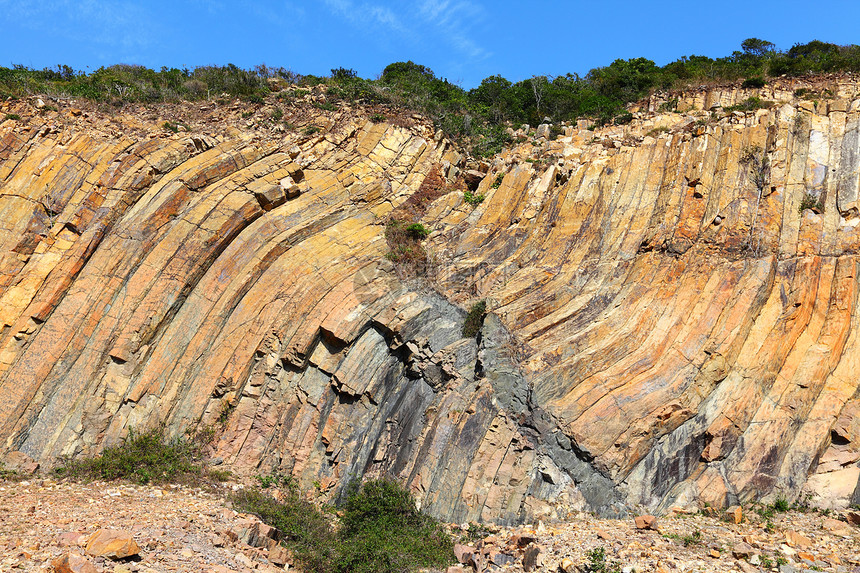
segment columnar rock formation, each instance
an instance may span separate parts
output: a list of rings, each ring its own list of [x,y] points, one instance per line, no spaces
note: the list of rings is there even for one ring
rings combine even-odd
[[[770,109],[729,113],[720,110],[754,93],[719,87],[681,96],[673,113],[656,97],[627,125],[593,130],[571,127],[555,142],[520,132],[520,143],[485,165],[476,193],[487,198],[474,207],[454,184],[422,212],[431,264],[427,277],[404,277],[386,257],[385,224],[392,211],[416,194],[434,169],[454,181],[466,163],[462,153],[427,126],[372,123],[350,110],[311,118],[317,126],[286,135],[259,127],[237,130],[205,108],[189,133],[164,136],[157,123],[71,110],[41,113],[18,101],[2,104],[25,119],[0,123],[0,445],[49,463],[59,455],[90,455],[134,429],[164,424],[171,436],[208,424],[217,430],[212,454],[240,473],[288,472],[334,497],[355,476],[389,474],[408,483],[426,510],[446,519],[512,521],[588,508],[613,515],[636,503],[652,508],[811,495],[821,506],[850,504],[860,475],[857,276],[860,168],[860,86],[848,77],[815,84],[781,82],[755,94],[776,103]],[[477,339],[462,337],[463,308],[487,299],[490,312]],[[819,102],[794,97],[797,86],[819,91]]]

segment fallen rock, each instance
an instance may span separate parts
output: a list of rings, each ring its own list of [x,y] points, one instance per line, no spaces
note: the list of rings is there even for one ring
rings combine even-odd
[[[276,529],[261,522],[249,520],[243,523],[247,526],[235,528],[233,532],[237,540],[242,542],[249,546],[267,549],[271,548],[280,538],[280,534]]]
[[[525,572],[533,571],[542,565],[542,548],[536,544],[532,544],[527,547],[523,556],[522,566]]]
[[[53,560],[51,564],[55,573],[99,573],[94,565],[88,561],[85,557],[75,553],[67,553]]]
[[[539,138],[543,137],[544,138],[549,139],[551,132],[551,125],[546,123],[540,124],[537,128],[536,133],[536,137]]]
[[[39,468],[39,464],[26,454],[19,451],[14,451],[5,455],[2,460],[3,466],[6,470],[10,470],[27,475],[33,475]]]
[[[657,519],[654,515],[641,515],[636,517],[634,521],[636,529],[643,530],[658,530]]]
[[[86,532],[74,531],[72,532],[63,532],[57,536],[56,542],[60,547],[77,546],[82,546],[86,544],[87,538]]]
[[[514,556],[503,552],[494,552],[496,551],[490,553],[489,558],[489,563],[498,567],[502,567],[514,564],[516,560]]]
[[[739,542],[733,546],[732,551],[732,555],[737,559],[747,559],[751,557],[754,553],[754,549],[748,544],[744,542]]]
[[[470,558],[473,554],[477,552],[476,548],[470,546],[459,544],[454,544],[454,553],[456,558],[459,563],[466,564],[468,563]]]
[[[789,530],[785,534],[786,543],[791,547],[795,547],[804,548],[811,546],[813,542],[812,539],[794,531]]]
[[[536,541],[536,538],[533,534],[524,532],[519,532],[512,535],[509,541],[510,545],[521,548],[524,548]]]
[[[276,565],[282,566],[287,565],[293,565],[293,559],[292,552],[288,549],[279,544],[278,544],[269,549],[268,556],[269,561]]]
[[[742,508],[738,505],[729,507],[726,511],[726,518],[731,522],[736,524],[740,524],[743,520],[743,515]]]
[[[845,536],[851,535],[854,531],[851,526],[844,522],[831,518],[825,518],[822,523],[823,528],[835,534]]]
[[[112,559],[122,559],[139,554],[139,547],[133,538],[131,533],[122,530],[100,529],[90,536],[86,544],[86,553],[91,556],[104,557]]]

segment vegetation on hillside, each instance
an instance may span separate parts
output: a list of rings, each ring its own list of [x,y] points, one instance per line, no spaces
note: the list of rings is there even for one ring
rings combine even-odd
[[[159,483],[182,481],[193,483],[202,483],[207,480],[221,481],[227,477],[226,472],[217,472],[203,466],[203,446],[211,437],[211,432],[205,431],[186,438],[166,439],[162,427],[141,433],[137,433],[130,429],[127,438],[118,444],[106,447],[97,456],[62,459],[54,471],[57,476],[80,480],[122,480],[145,484],[152,482]]]
[[[266,523],[278,529],[284,536],[283,543],[292,551],[303,570],[310,572],[341,573],[400,573],[428,567],[445,567],[454,559],[452,539],[437,521],[416,509],[415,501],[407,490],[395,482],[383,479],[352,485],[336,520],[302,497],[293,483],[289,485],[286,492],[281,491],[280,500],[257,488],[241,490],[235,495],[233,502],[237,510],[256,514]]]
[[[328,77],[298,74],[284,68],[261,65],[247,71],[234,65],[179,69],[166,67],[157,72],[140,66],[122,64],[98,69],[88,75],[64,65],[51,69],[35,70],[16,65],[11,68],[0,67],[0,97],[18,97],[39,93],[54,97],[83,97],[120,106],[127,102],[154,102],[238,97],[252,103],[262,103],[270,91],[287,86],[297,87],[279,94],[284,99],[304,95],[317,86],[326,86],[318,91],[323,100],[315,105],[333,111],[342,101],[384,105],[423,112],[450,136],[470,145],[475,156],[490,156],[512,141],[504,126],[566,121],[584,117],[592,118],[600,124],[629,121],[624,105],[648,95],[653,89],[672,90],[705,83],[739,81],[752,90],[764,86],[768,78],[834,72],[860,71],[860,45],[841,46],[816,40],[782,51],[766,40],[751,38],[742,42],[741,49],[725,57],[686,56],[660,67],[647,58],[617,59],[608,66],[595,68],[583,76],[571,73],[554,77],[534,76],[516,83],[495,74],[468,91],[436,75],[431,69],[410,61],[391,63],[376,80],[361,79],[353,69],[335,68]]]

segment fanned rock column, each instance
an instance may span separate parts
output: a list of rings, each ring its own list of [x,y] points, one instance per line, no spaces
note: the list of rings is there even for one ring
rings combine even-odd
[[[389,474],[407,483],[427,511],[449,520],[514,522],[588,509],[618,515],[631,503],[655,509],[706,502],[719,505],[810,493],[820,505],[846,505],[857,499],[860,453],[857,366],[858,139],[859,87],[848,78],[808,86],[834,95],[817,103],[796,99],[793,91],[808,84],[785,80],[760,91],[716,88],[679,97],[681,113],[661,112],[656,97],[630,124],[592,131],[570,127],[557,141],[529,140],[493,159],[485,176],[428,126],[397,127],[344,112],[308,116],[323,133],[205,127],[219,122],[207,119],[189,133],[166,136],[138,118],[37,112],[22,102],[1,104],[26,119],[0,123],[0,443],[48,465],[59,455],[90,455],[135,429],[163,426],[172,437],[205,425],[216,429],[212,454],[243,474],[281,470],[334,498],[356,477]],[[429,277],[406,279],[386,257],[385,223],[400,206],[415,205],[430,172],[448,174],[419,220],[428,227]],[[483,298],[491,310],[476,340],[461,336],[466,307]],[[484,202],[470,206],[453,179],[466,167]],[[753,95],[776,102],[752,113],[720,111]],[[131,126],[121,135],[111,126]]]

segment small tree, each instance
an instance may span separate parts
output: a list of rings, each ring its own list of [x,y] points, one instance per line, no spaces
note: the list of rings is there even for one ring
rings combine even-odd
[[[741,47],[744,53],[756,57],[763,57],[769,55],[774,51],[775,47],[774,43],[757,38],[748,38],[741,43]]]

